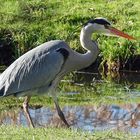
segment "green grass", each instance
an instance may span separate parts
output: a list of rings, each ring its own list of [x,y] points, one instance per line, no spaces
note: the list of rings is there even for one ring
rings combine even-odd
[[[85,132],[78,130],[73,130],[62,128],[37,128],[33,129],[29,128],[12,126],[1,126],[0,129],[0,140],[23,140],[21,139],[26,140],[24,139],[29,140],[50,140],[83,140],[139,140],[140,138],[140,136],[138,135],[133,135],[129,133],[125,133],[116,131],[114,130],[115,131],[97,132],[93,133]]]
[[[58,0],[42,0],[44,1],[39,0],[33,1],[35,0],[20,0],[22,1],[14,0],[1,0],[0,11],[0,29],[5,29],[11,32],[14,40],[13,42],[17,49],[15,51],[16,57],[18,57],[22,54],[29,50],[46,41],[58,39],[66,40],[74,50],[82,50],[80,47],[79,36],[82,25],[77,30],[76,28],[89,20],[89,19],[97,17],[104,17],[111,21],[114,26],[138,38],[139,38],[140,20],[139,22],[140,11],[139,9],[140,5],[139,0],[118,0],[120,1],[114,0],[90,0],[86,1],[82,0],[76,0],[72,1],[66,0],[62,1]],[[107,37],[102,36],[99,39],[99,46],[101,50],[100,56],[104,57],[103,58],[103,62],[107,61],[107,64],[109,64],[113,61],[119,60],[124,61],[128,59],[130,55],[136,54],[140,52],[140,43],[135,41],[129,41],[121,38]]]

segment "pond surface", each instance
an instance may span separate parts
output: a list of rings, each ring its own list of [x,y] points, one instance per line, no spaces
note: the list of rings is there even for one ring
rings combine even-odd
[[[71,126],[71,127],[93,132],[95,131],[112,130],[118,130],[135,133],[140,133],[140,105],[138,101],[137,102],[130,100],[133,98],[137,100],[138,97],[140,97],[139,87],[140,79],[140,73],[119,73],[119,75],[110,78],[108,75],[102,75],[95,73],[90,73],[78,72],[72,79],[68,80],[62,80],[62,83],[69,83],[71,87],[65,85],[63,91],[65,95],[64,97],[69,98],[74,96],[72,95],[78,95],[82,94],[84,88],[88,92],[95,91],[100,94],[99,96],[104,99],[103,97],[108,97],[108,100],[112,99],[116,100],[122,98],[128,100],[127,97],[131,99],[127,102],[117,103],[107,103],[101,102],[98,104],[84,104],[77,102],[77,104],[71,105],[66,105],[62,107],[62,109],[65,115],[66,119]],[[29,111],[36,127],[47,127],[52,126],[59,127],[63,127],[65,126],[58,116],[55,108],[43,106],[39,108],[30,108]],[[4,125],[12,124],[19,125],[28,126],[28,123],[22,108],[12,109],[12,108],[6,111],[0,111],[0,124],[6,124]],[[82,98],[90,100],[95,100],[91,96],[87,96],[87,94],[82,97]],[[108,94],[102,96],[105,91]],[[125,93],[120,97],[120,96],[123,91]]]
[[[127,132],[138,133],[140,133],[140,104],[127,104],[123,105],[110,105],[90,106],[66,106],[62,109],[64,113],[69,124],[74,128],[79,128],[83,130],[90,131],[96,131],[111,130],[111,129],[115,130],[119,130]],[[42,107],[38,109],[31,109],[29,110],[35,126],[40,127],[54,126],[59,127],[63,127],[64,125],[58,116],[56,111],[54,108]],[[3,124],[12,124],[19,125],[28,126],[28,124],[26,118],[22,109],[17,111],[13,110],[1,113],[0,117],[0,123]]]

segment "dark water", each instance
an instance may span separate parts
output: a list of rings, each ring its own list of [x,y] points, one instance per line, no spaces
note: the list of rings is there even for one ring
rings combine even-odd
[[[117,104],[110,104],[90,105],[84,105],[64,106],[62,109],[68,122],[71,126],[71,127],[93,132],[95,131],[112,130],[119,130],[127,132],[138,133],[140,133],[140,104],[136,103],[131,103]],[[118,84],[122,86],[128,85],[130,86],[126,86],[130,92],[132,96],[139,96],[140,94],[139,90],[135,88],[135,85],[139,86],[140,80],[140,73],[129,73],[131,72],[124,73],[120,73],[113,77],[108,77],[108,75],[102,75],[95,73],[86,73],[80,72],[73,77],[72,80],[76,86],[80,86],[83,82],[87,81],[87,83],[94,82],[92,81],[97,82],[101,81],[104,83],[105,80],[109,80]],[[51,126],[60,127],[64,127],[63,123],[58,116],[56,111],[55,108],[43,107],[37,109],[33,108],[30,108],[29,110],[35,126],[40,127],[46,127]],[[12,124],[19,125],[28,126],[28,123],[26,118],[22,109],[10,109],[7,111],[1,111],[0,114],[0,124]],[[75,94],[79,93],[79,91],[71,92],[72,90],[66,93],[69,94]]]

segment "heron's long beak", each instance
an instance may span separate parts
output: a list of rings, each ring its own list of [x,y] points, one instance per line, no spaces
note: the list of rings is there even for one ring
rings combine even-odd
[[[117,29],[113,27],[108,27],[108,28],[112,34],[126,38],[130,40],[137,40],[135,38]]]

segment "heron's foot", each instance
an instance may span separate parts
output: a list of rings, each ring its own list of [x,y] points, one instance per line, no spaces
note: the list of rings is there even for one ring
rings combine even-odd
[[[58,114],[62,121],[64,122],[68,129],[69,127],[70,129],[70,126],[68,122],[66,120],[64,115],[62,111],[57,109]]]
[[[54,100],[55,105],[59,116],[64,123],[67,127],[68,128],[70,128],[70,126],[68,122],[67,122],[63,113],[57,101],[58,100]]]

